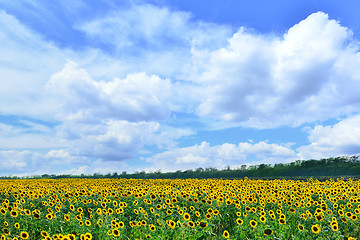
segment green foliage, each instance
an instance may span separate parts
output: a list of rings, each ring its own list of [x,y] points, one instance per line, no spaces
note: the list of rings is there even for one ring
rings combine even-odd
[[[86,174],[76,175],[64,174],[62,175],[48,174],[26,177],[21,178],[34,179],[47,178],[51,179],[72,178],[90,178],[94,179],[107,178],[118,178],[151,179],[183,179],[196,178],[201,179],[212,178],[235,179],[246,177],[255,178],[262,178],[267,179],[283,177],[284,178],[297,178],[318,177],[326,176],[324,178],[342,176],[360,176],[360,163],[359,156],[338,156],[340,157],[335,157],[317,160],[312,159],[308,160],[296,160],[295,162],[287,163],[277,163],[273,165],[268,164],[252,165],[247,168],[245,164],[236,169],[232,169],[228,166],[221,170],[211,167],[202,168],[200,167],[194,170],[191,169],[184,171],[179,170],[175,172],[170,172],[162,173],[160,169],[154,172],[137,171],[134,173],[128,173],[124,170],[121,174],[115,173],[109,173],[105,174],[95,173],[91,175],[84,175]],[[20,179],[20,177],[12,176],[5,177],[0,177],[0,179]]]

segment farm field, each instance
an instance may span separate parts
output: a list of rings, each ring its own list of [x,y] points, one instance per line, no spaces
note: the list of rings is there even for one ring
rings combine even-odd
[[[359,219],[360,215],[360,181],[338,179],[323,181],[309,178],[305,181],[293,180],[252,180],[245,178],[241,180],[202,179],[150,180],[132,179],[76,179],[0,180],[0,195],[1,205],[0,209],[1,239],[116,239],[292,239],[360,239]]]

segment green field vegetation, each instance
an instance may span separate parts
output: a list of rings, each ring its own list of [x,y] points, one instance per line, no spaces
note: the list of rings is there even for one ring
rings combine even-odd
[[[338,179],[322,181],[310,178],[305,181],[293,180],[254,180],[246,178],[240,180],[200,179],[32,179],[0,180],[0,222],[1,228],[0,239],[29,239],[42,240],[97,239],[101,240],[122,239],[187,239],[191,240],[216,239],[358,239],[360,232],[359,225],[360,209],[360,181]]]

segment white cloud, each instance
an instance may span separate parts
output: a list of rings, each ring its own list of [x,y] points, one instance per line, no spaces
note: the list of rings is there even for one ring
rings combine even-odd
[[[171,12],[166,8],[162,8],[151,5],[134,5],[129,9],[116,11],[109,15],[90,22],[87,22],[78,27],[80,29],[86,32],[90,37],[95,38],[103,42],[116,45],[117,48],[132,47],[137,48],[139,43],[148,44],[155,46],[163,45],[162,42],[169,38],[179,37],[179,32],[184,32],[185,24],[189,17],[189,13],[179,12]]]
[[[151,47],[160,52],[170,50],[175,50],[174,47],[181,47],[195,45],[200,46],[212,44],[214,47],[224,40],[224,36],[229,33],[230,29],[229,27],[202,22],[196,22],[192,21],[190,12],[172,11],[167,8],[149,4],[133,4],[122,9],[117,9],[93,20],[77,24],[76,28],[87,34],[91,39],[112,45],[118,49],[126,52],[130,50],[137,54],[139,49],[147,51]],[[215,36],[208,33],[217,31]]]
[[[0,11],[0,25],[2,26],[0,30],[0,50],[1,54],[0,59],[0,74],[3,78],[0,82],[0,112],[3,114],[13,114],[31,116],[45,118],[49,118],[53,114],[51,102],[42,96],[42,89],[48,78],[53,72],[57,71],[59,66],[63,65],[65,61],[65,57],[70,52],[66,50],[60,50],[50,43],[45,41],[41,36],[25,27],[14,17],[1,10]]]
[[[8,176],[14,174],[20,176],[29,175],[41,168],[46,169],[48,165],[42,165],[43,161],[42,154],[35,152],[27,150],[0,150],[0,176]]]
[[[19,169],[17,168],[23,169],[28,165],[27,162],[28,158],[31,157],[31,152],[29,151],[19,151],[9,150],[7,151],[0,151],[0,159],[1,169],[7,170],[14,169],[12,168]]]
[[[67,149],[60,149],[58,150],[51,150],[45,154],[44,158],[53,166],[72,166],[76,165],[89,164],[90,160],[84,157],[72,156]]]
[[[129,7],[118,8],[105,14],[85,22],[78,22],[75,27],[87,35],[91,42],[99,42],[106,45],[111,51],[114,56],[108,63],[114,66],[114,68],[122,68],[126,67],[128,71],[133,72],[145,71],[149,73],[181,79],[183,68],[188,64],[191,57],[191,49],[194,45],[198,48],[212,50],[217,48],[226,43],[226,39],[232,31],[228,26],[193,21],[190,13],[179,11],[172,11],[167,8],[149,4],[137,4],[131,3]],[[99,60],[99,65],[104,65]],[[91,74],[96,74],[94,70]],[[114,60],[118,63],[113,64]]]
[[[57,118],[63,122],[56,128],[58,137],[63,139],[71,145],[69,149],[72,155],[100,158],[109,161],[129,159],[135,158],[138,152],[143,146],[156,144],[160,147],[171,147],[176,144],[173,140],[192,133],[192,131],[167,126],[158,122],[168,119],[170,112],[167,103],[173,91],[170,81],[154,75],[150,76],[144,73],[129,74],[123,79],[116,78],[110,81],[94,81],[86,70],[78,67],[76,63],[69,61],[63,69],[52,76],[46,86],[46,92],[58,102],[58,111]]]
[[[85,174],[89,174],[89,166],[80,166],[82,167],[68,169],[63,171],[61,171],[58,173],[56,173],[60,175],[63,174],[78,175]]]
[[[311,15],[307,18],[294,26],[281,38],[256,34],[242,28],[228,40],[228,46],[214,51],[207,51],[193,50],[193,67],[187,77],[200,85],[203,92],[199,98],[201,102],[197,109],[197,114],[225,121],[235,122],[239,125],[260,128],[270,128],[283,125],[297,126],[306,122],[326,119],[354,111],[359,111],[359,96],[355,93],[359,88],[359,70],[356,66],[360,61],[359,48],[358,43],[352,37],[352,32],[334,20],[329,20],[326,14],[319,12]]]
[[[177,148],[157,154],[146,159],[147,162],[153,163],[153,167],[149,170],[155,170],[160,169],[163,171],[171,171],[193,169],[200,167],[214,167],[221,169],[227,166],[238,167],[243,164],[257,164],[264,163],[271,164],[277,162],[288,162],[296,159],[297,157],[296,153],[290,148],[285,146],[263,142],[253,143],[242,142],[237,145],[228,143],[211,147],[210,144],[204,141],[200,145],[196,145],[189,147]],[[249,160],[255,155],[256,160]]]
[[[163,120],[167,118],[169,114],[169,110],[167,106],[167,102],[172,91],[170,82],[166,79],[162,79],[155,75],[149,76],[144,73],[129,74],[125,79],[118,79],[116,78],[111,81],[105,82],[104,81],[98,82],[92,79],[85,69],[79,68],[76,63],[69,60],[65,67],[59,72],[51,76],[46,86],[47,92],[55,96],[56,99],[61,107],[58,117],[62,120],[71,120],[92,122],[110,118],[115,119],[133,121],[140,121]]]
[[[19,123],[26,124],[27,127],[14,126],[0,123],[0,146],[4,149],[39,149],[56,147],[65,146],[60,141],[53,137],[54,131],[48,127],[44,125],[25,120],[20,120]]]
[[[310,144],[298,148],[299,156],[303,159],[315,158],[315,159],[338,156],[343,155],[360,155],[360,115],[357,115],[344,119],[340,121],[336,124],[332,126],[327,126],[317,125],[309,131],[309,137],[308,137]]]
[[[186,155],[181,157],[176,158],[176,159],[175,163],[178,164],[182,164],[182,163],[186,164],[187,163],[204,164],[207,162],[207,159],[202,157],[196,156],[194,156],[194,155],[190,153]]]

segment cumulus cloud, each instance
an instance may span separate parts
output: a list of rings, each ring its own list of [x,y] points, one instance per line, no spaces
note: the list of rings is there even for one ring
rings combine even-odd
[[[311,15],[307,18],[294,26],[281,38],[253,33],[243,27],[229,39],[227,46],[214,51],[193,51],[193,64],[199,66],[186,76],[200,85],[203,91],[201,102],[197,109],[198,115],[210,117],[224,121],[235,122],[239,125],[260,128],[270,128],[283,125],[297,126],[307,122],[323,120],[356,110],[358,111],[359,96],[353,93],[359,88],[359,70],[354,63],[359,63],[360,59],[358,42],[352,38],[352,32],[335,20],[330,20],[327,14],[320,12]]]
[[[152,157],[147,158],[146,161],[153,163],[154,167],[148,170],[155,170],[160,169],[164,171],[171,171],[193,169],[200,167],[215,167],[220,169],[228,165],[234,167],[238,167],[243,164],[257,164],[264,163],[271,164],[277,162],[288,162],[297,158],[296,152],[287,146],[269,143],[262,141],[255,143],[242,142],[237,145],[228,143],[225,143],[221,145],[210,146],[210,143],[205,141],[200,144],[189,147],[177,148],[157,154]],[[253,155],[256,160],[253,160]]]
[[[309,137],[308,137],[310,144],[298,148],[299,155],[302,159],[317,158],[323,158],[344,155],[360,155],[360,115],[355,115],[340,121],[333,126],[329,125],[329,126],[316,125],[313,129],[309,130]]]
[[[125,79],[116,79],[106,82],[102,81],[98,82],[92,79],[85,69],[78,68],[75,62],[68,61],[65,67],[59,72],[51,76],[46,85],[47,92],[55,95],[58,100],[61,107],[59,118],[64,120],[67,118],[79,121],[96,121],[97,118],[104,119],[113,119],[133,121],[142,121],[163,120],[167,118],[169,114],[169,110],[166,103],[172,91],[170,82],[166,79],[162,79],[155,75],[149,76],[144,73],[129,74]]]
[[[90,160],[84,157],[72,156],[67,149],[60,149],[58,150],[51,150],[44,155],[44,157],[48,163],[49,161],[52,166],[62,166],[66,165],[70,166],[88,164],[90,163]]]
[[[174,144],[173,140],[190,133],[186,129],[182,130],[172,127],[160,126],[159,121],[164,121],[169,117],[170,113],[167,103],[173,91],[170,81],[154,75],[148,75],[144,73],[129,74],[123,79],[116,78],[110,81],[94,81],[85,69],[80,68],[73,62],[69,61],[61,71],[52,75],[46,86],[47,93],[58,101],[59,112],[56,117],[63,122],[57,129],[59,137],[71,142],[70,152],[76,155],[103,159],[110,161],[135,158],[138,151],[146,144],[150,145],[169,146]]]

